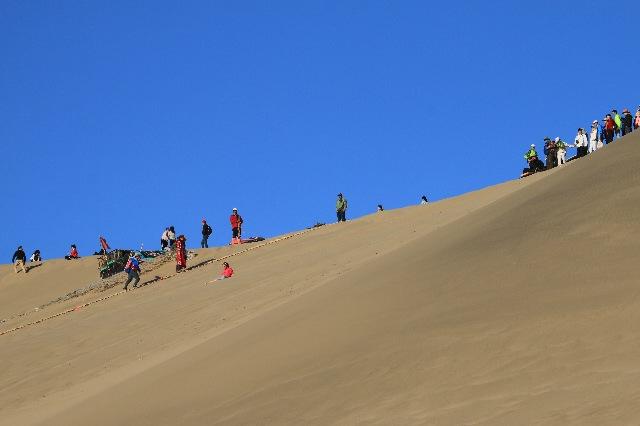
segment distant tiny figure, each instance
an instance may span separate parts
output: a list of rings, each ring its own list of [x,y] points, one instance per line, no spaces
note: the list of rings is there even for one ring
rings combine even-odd
[[[623,111],[622,122],[622,136],[626,136],[624,135],[631,133],[633,130],[633,118],[629,110],[625,108]]]
[[[566,149],[568,145],[561,140],[560,137],[556,137],[555,142],[555,144],[557,148],[557,165],[560,166],[564,164],[566,164]]]
[[[170,226],[169,228],[168,235],[169,246],[172,250],[176,242],[176,236],[174,226]]]
[[[75,244],[72,244],[71,247],[69,255],[65,256],[65,260],[79,259],[80,257],[78,253],[78,251]]]
[[[595,151],[600,148],[602,144],[600,140],[600,131],[599,124],[598,120],[594,120],[592,123],[591,129],[589,137],[589,145],[588,152],[591,153]]]
[[[123,289],[126,291],[128,289],[128,285],[133,281],[133,287],[137,289],[140,279],[139,274],[140,270],[139,261],[140,263],[139,256],[141,255],[137,255],[132,251],[125,267],[124,270],[128,275],[128,278],[124,285]]]
[[[531,144],[530,149],[525,153],[524,157],[528,164],[528,168],[524,169],[521,177],[529,176],[531,174],[541,171],[545,170],[544,164],[538,157],[537,150],[536,152],[535,144]]]
[[[380,204],[378,204],[377,207],[377,211],[380,212],[384,211],[384,209],[382,205]]]
[[[201,248],[208,248],[208,239],[210,235],[211,235],[213,231],[210,225],[207,224],[206,219],[202,219],[202,233]]]
[[[428,200],[426,196],[424,194],[421,198],[420,204],[423,205],[424,205],[428,204]]]
[[[101,254],[107,254],[107,252],[111,249],[106,240],[105,237],[101,236],[99,238],[101,249]]]
[[[348,207],[348,203],[346,199],[347,198],[344,198],[342,193],[340,193],[336,196],[338,197],[336,203],[336,209],[337,221],[340,222],[345,222],[346,220],[346,212]]]
[[[574,145],[577,150],[577,157],[579,158],[587,155],[588,151],[588,145],[589,145],[587,136],[585,133],[583,128],[578,128],[576,136],[574,140]]]
[[[639,108],[635,115],[634,126],[634,130],[636,130],[640,128],[640,108]]]
[[[241,239],[242,231],[243,218],[238,214],[238,209],[233,207],[230,217],[230,222],[232,230],[232,243],[236,243]]]
[[[12,262],[14,265],[14,269],[15,273],[19,272],[18,268],[23,269],[21,270],[25,273],[29,272],[28,271],[27,267],[25,265],[26,259],[26,255],[22,247],[20,245],[14,253],[12,258]]]
[[[607,114],[603,120],[604,136],[604,140],[606,144],[613,142],[616,125],[613,119],[610,114]]]
[[[169,227],[166,227],[161,236],[161,250],[165,251],[164,250],[169,246]]]
[[[186,241],[186,237],[184,235],[180,235],[177,239],[175,243],[176,249],[176,272],[182,272],[182,270],[186,269],[187,263]]]
[[[223,262],[223,268],[222,275],[221,275],[213,280],[208,282],[208,283],[212,283],[217,281],[231,278],[234,272],[234,271],[227,262]]]
[[[42,260],[41,254],[39,249],[36,249],[31,256],[29,260],[31,262],[41,262]]]
[[[615,126],[614,133],[617,140],[621,137],[622,121],[622,120],[616,109],[612,109],[612,115]]]

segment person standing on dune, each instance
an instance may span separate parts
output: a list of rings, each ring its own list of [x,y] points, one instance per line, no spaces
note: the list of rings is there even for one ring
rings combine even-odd
[[[583,128],[579,128],[576,136],[574,140],[574,145],[577,149],[577,157],[579,158],[587,155],[588,151],[588,140]]]
[[[616,139],[619,139],[621,136],[622,125],[622,121],[620,116],[617,111],[617,110],[613,109],[612,112],[613,119],[615,124],[614,134],[615,134]]]
[[[599,124],[598,120],[593,120],[590,135],[589,145],[588,152],[591,153],[595,151],[601,147],[602,146],[597,146],[602,143],[601,142],[599,138],[600,131],[599,130]]]
[[[230,222],[232,230],[232,242],[238,242],[241,238],[243,219],[238,213],[238,209],[233,207],[230,217]]]
[[[180,272],[185,269],[186,269],[187,263],[186,241],[186,237],[184,235],[180,235],[177,239],[175,243],[176,253],[176,272]]]
[[[202,233],[201,248],[208,248],[208,239],[210,235],[211,235],[213,231],[210,225],[209,226],[204,218],[202,221]]]
[[[622,136],[626,136],[625,135],[632,132],[633,128],[633,118],[629,110],[625,108],[623,111],[622,122]]]
[[[161,250],[164,251],[169,245],[169,229],[167,226],[161,236]]]
[[[346,211],[348,207],[348,204],[346,198],[344,198],[342,193],[340,193],[336,196],[338,197],[336,203],[336,209],[337,221],[340,222],[345,222],[346,220]]]
[[[18,268],[21,268],[24,273],[25,273],[29,272],[25,265],[26,261],[26,255],[22,247],[20,245],[14,253],[12,258],[12,262],[14,265],[14,269],[15,273],[19,272]]]
[[[604,138],[606,144],[613,142],[614,134],[616,127],[615,121],[613,119],[610,114],[607,114],[603,120],[603,124]]]

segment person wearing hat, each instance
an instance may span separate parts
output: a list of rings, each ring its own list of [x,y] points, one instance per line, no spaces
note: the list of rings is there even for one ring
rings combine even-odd
[[[20,245],[14,253],[12,258],[12,262],[14,265],[14,270],[16,274],[19,272],[18,268],[21,268],[24,273],[25,273],[29,272],[25,265],[26,261],[26,255],[22,247]]]
[[[201,248],[208,248],[208,239],[212,232],[213,231],[211,227],[207,224],[206,219],[202,219],[202,233]]]
[[[232,230],[232,243],[239,243],[241,238],[241,230],[243,222],[242,217],[238,213],[238,209],[233,207],[232,212],[230,218],[230,222]]]
[[[184,235],[180,235],[176,240],[175,244],[176,252],[176,272],[182,272],[185,268],[186,270],[187,262],[186,242],[186,238]]]
[[[527,161],[529,167],[527,171],[526,168],[523,172],[523,176],[540,171],[544,170],[544,165],[538,158],[537,152],[535,148],[535,144],[531,144],[530,149],[525,153],[524,157]]]
[[[545,137],[544,140],[545,144],[544,145],[544,153],[546,157],[546,168],[547,170],[551,169],[557,165],[557,148],[554,141],[552,141],[549,137]]]
[[[344,198],[342,193],[340,193],[336,196],[338,197],[336,203],[336,209],[337,221],[340,222],[345,222],[346,220],[346,211],[348,207],[348,204],[346,198]]]
[[[560,137],[556,137],[555,140],[555,144],[557,148],[557,165],[560,166],[564,164],[566,164],[566,149],[568,146],[565,142],[560,139]]]
[[[139,273],[140,272],[139,259],[140,255],[136,254],[132,251],[126,265],[125,264],[124,271],[128,274],[128,278],[124,285],[123,289],[128,291],[128,285],[134,280],[133,287],[136,289],[140,280]]]
[[[576,136],[574,140],[574,145],[577,149],[577,157],[579,158],[587,155],[588,151],[588,139],[582,128],[578,128]]]
[[[601,147],[602,143],[599,136],[600,134],[600,130],[598,120],[594,120],[592,123],[589,141],[589,145],[588,152],[591,153],[595,151]]]
[[[622,122],[622,136],[624,136],[629,133],[633,130],[633,118],[629,110],[625,108],[623,111]]]
[[[615,134],[615,138],[618,139],[621,137],[622,121],[622,120],[616,109],[612,109],[612,114],[615,125],[614,134]]]

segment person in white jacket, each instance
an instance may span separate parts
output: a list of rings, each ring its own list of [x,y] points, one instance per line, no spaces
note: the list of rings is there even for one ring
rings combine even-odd
[[[584,156],[587,154],[588,146],[588,140],[583,128],[579,128],[576,136],[574,140],[574,145],[577,149],[577,157],[579,158]]]
[[[599,140],[600,142],[600,133],[599,124],[598,120],[594,120],[592,123],[589,142],[588,152],[591,153],[595,151],[599,148],[598,145]]]

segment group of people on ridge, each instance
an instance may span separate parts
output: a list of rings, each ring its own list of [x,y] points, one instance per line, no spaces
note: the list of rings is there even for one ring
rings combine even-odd
[[[546,158],[546,165],[542,160],[536,150],[535,144],[531,144],[530,149],[525,153],[524,157],[528,164],[528,168],[524,168],[522,176],[527,176],[533,173],[564,165],[567,161],[566,155],[567,149],[575,147],[577,152],[575,158],[580,158],[599,149],[608,144],[640,128],[640,105],[633,118],[628,108],[623,109],[622,116],[618,114],[617,110],[613,109],[610,114],[606,114],[602,121],[594,120],[588,133],[584,128],[578,128],[573,144],[568,144],[558,137],[553,140],[548,137],[544,137],[544,154]]]

